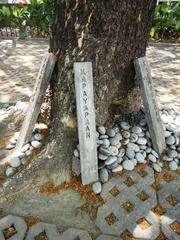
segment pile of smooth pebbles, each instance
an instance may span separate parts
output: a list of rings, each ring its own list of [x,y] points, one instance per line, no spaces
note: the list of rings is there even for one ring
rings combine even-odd
[[[19,135],[19,132],[15,132],[14,134],[7,145],[5,151],[9,150],[9,152],[4,155],[2,154],[5,158],[0,160],[0,172],[6,176],[7,177],[13,176],[19,166],[20,167],[22,165],[26,165],[28,163],[28,159],[29,159],[33,152],[33,150],[40,148],[42,145],[43,135],[41,134],[41,130],[45,127],[38,124],[39,126],[35,128],[32,134],[31,140],[20,149],[22,150],[18,151],[14,150],[16,146]],[[28,104],[20,100],[14,105],[5,104],[7,105],[0,109],[0,116],[9,116],[14,115],[12,116],[18,115],[22,115],[26,114],[28,106]],[[13,121],[12,124],[16,124]]]
[[[179,165],[180,159],[180,132],[176,131],[178,123],[180,127],[180,116],[174,112],[171,108],[171,113],[175,115],[175,117],[171,116],[172,124],[164,117],[164,121],[162,117],[164,127],[166,146],[167,144],[166,154],[159,156],[157,152],[153,149],[150,135],[147,124],[145,119],[141,117],[136,119],[136,124],[126,121],[122,120],[118,121],[114,127],[110,128],[106,128],[102,125],[98,125],[96,129],[97,139],[98,165],[100,182],[94,183],[92,186],[93,191],[96,193],[100,193],[102,188],[101,182],[103,183],[108,181],[110,173],[114,173],[122,171],[124,169],[128,171],[132,171],[137,164],[147,164],[151,166],[156,172],[161,172],[163,167],[168,164],[170,170],[175,170],[180,169]],[[72,167],[74,173],[79,176],[80,174],[80,159],[79,144],[74,151],[74,157]],[[168,116],[168,120],[170,119],[169,115],[169,109],[165,110],[160,111],[162,116]],[[166,115],[166,111],[168,111],[168,114]],[[174,127],[174,122],[176,124]]]
[[[16,169],[22,165],[23,165],[27,164],[28,160],[28,158],[32,155],[33,151],[34,150],[40,148],[42,145],[43,134],[39,133],[37,129],[33,132],[32,136],[31,141],[23,146],[20,151],[14,151],[13,153],[6,157],[5,161],[9,160],[8,161],[9,166],[7,168],[5,172],[5,174],[7,177],[11,176],[15,173]],[[12,138],[11,137],[10,142],[6,147],[7,150],[11,150],[16,147],[17,139],[18,141],[19,132],[16,132]]]

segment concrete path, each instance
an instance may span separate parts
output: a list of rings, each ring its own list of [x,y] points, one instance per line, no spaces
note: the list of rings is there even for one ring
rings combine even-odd
[[[13,39],[15,40],[0,40],[0,47],[1,50],[0,55],[0,103],[16,102],[16,101],[21,99],[26,100],[31,96],[35,81],[42,59],[44,55],[48,50],[48,40],[30,40],[24,41]]]
[[[116,176],[103,185],[103,189],[100,195],[104,202],[99,207],[97,211],[97,217],[93,220],[88,219],[86,210],[94,211],[91,203],[87,202],[84,208],[82,199],[78,196],[78,192],[74,192],[69,190],[64,190],[59,193],[39,194],[33,195],[32,190],[28,190],[31,197],[26,194],[5,201],[0,205],[5,211],[4,215],[0,211],[0,239],[4,240],[3,236],[4,230],[11,229],[13,225],[16,230],[13,239],[23,239],[24,235],[26,240],[32,240],[34,239],[41,240],[40,236],[46,236],[45,240],[116,240],[120,239],[125,240],[147,239],[152,240],[178,240],[180,233],[180,210],[179,177],[177,173],[164,170],[160,173],[155,173],[149,166],[142,166],[131,172],[123,171],[120,176]],[[74,198],[75,194],[79,200]],[[34,185],[30,186],[33,190]],[[69,195],[68,199],[65,195]],[[34,237],[39,236],[39,238]]]
[[[179,113],[180,111],[180,57],[180,44],[173,44],[160,43],[156,44],[149,44],[149,46],[147,49],[147,56],[150,62],[152,70],[152,76],[154,80],[154,87],[155,85],[157,99],[159,103],[167,105],[172,105]]]

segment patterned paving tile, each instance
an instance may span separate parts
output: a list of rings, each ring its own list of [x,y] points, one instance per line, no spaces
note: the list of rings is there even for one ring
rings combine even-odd
[[[27,99],[31,96],[34,85],[35,80],[41,63],[41,59],[48,50],[48,40],[32,40],[20,41],[16,39],[9,40],[3,39],[0,42],[0,46],[1,50],[0,55],[0,102],[4,103],[5,102],[15,102],[23,98]]]
[[[102,233],[110,234],[119,236],[125,232],[125,231],[129,231],[134,237],[144,238],[154,240],[159,234],[159,228],[158,219],[156,215],[150,210],[157,205],[156,194],[155,190],[150,186],[154,181],[154,177],[152,169],[146,166],[143,176],[142,176],[136,172],[129,173],[129,176],[124,177],[124,176],[114,178],[103,186],[103,190],[101,196],[105,199],[106,203],[98,209],[96,224],[100,229]]]
[[[38,223],[32,226],[29,230],[27,235],[26,240],[34,240],[36,236],[37,236],[41,233],[45,233],[48,239],[51,240],[51,239],[54,240],[59,240],[60,238],[60,237],[57,231],[57,227],[55,225],[51,224],[44,223],[40,222],[41,223]]]
[[[0,220],[0,240],[5,240],[5,238],[3,232],[6,229],[13,226],[15,228],[16,232],[17,233],[10,238],[12,240],[23,240],[27,229],[27,226],[23,218],[11,215],[9,215],[1,219]]]
[[[162,231],[166,237],[170,240],[172,240],[170,239],[176,240],[180,239],[180,188],[180,180],[179,175],[176,174],[172,172],[171,171],[170,175],[177,179],[172,180],[172,181],[158,180],[158,184],[159,184],[161,188],[158,192],[157,191],[159,204],[163,210],[161,215],[160,217],[161,227]]]

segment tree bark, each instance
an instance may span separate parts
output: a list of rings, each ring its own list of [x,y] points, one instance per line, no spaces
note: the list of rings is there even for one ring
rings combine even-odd
[[[107,1],[103,0],[97,1],[93,0],[89,1],[83,0],[55,0],[54,7],[54,18],[51,31],[50,48],[53,52],[60,50],[60,58],[51,82],[52,94],[52,120],[51,122],[46,155],[53,155],[53,161],[62,177],[62,181],[70,179],[70,173],[69,169],[73,154],[73,150],[77,142],[77,127],[76,120],[75,91],[73,75],[73,63],[80,61],[91,61],[93,65],[94,91],[96,115],[96,122],[103,124],[110,120],[114,114],[126,114],[138,110],[140,103],[140,98],[139,91],[135,83],[135,73],[133,65],[133,59],[144,56],[147,44],[148,36],[154,9],[156,4],[156,0],[125,0],[117,0]]]

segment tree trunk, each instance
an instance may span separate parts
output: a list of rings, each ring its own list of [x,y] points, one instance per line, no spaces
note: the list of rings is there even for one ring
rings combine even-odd
[[[56,52],[59,48],[60,52],[60,59],[58,63],[51,83],[52,93],[52,118],[49,135],[49,142],[46,154],[53,156],[53,161],[56,165],[62,181],[70,179],[69,169],[73,154],[73,150],[77,142],[77,128],[76,119],[75,92],[73,73],[73,63],[80,61],[91,61],[93,65],[94,91],[95,98],[96,118],[97,122],[103,124],[110,120],[114,114],[123,114],[137,111],[140,105],[140,97],[138,89],[135,84],[135,73],[133,65],[133,59],[144,56],[148,38],[148,32],[150,28],[154,8],[156,4],[156,0],[139,0],[135,1],[129,0],[96,1],[76,0],[55,0],[54,10],[54,18],[51,33],[51,51]]]

